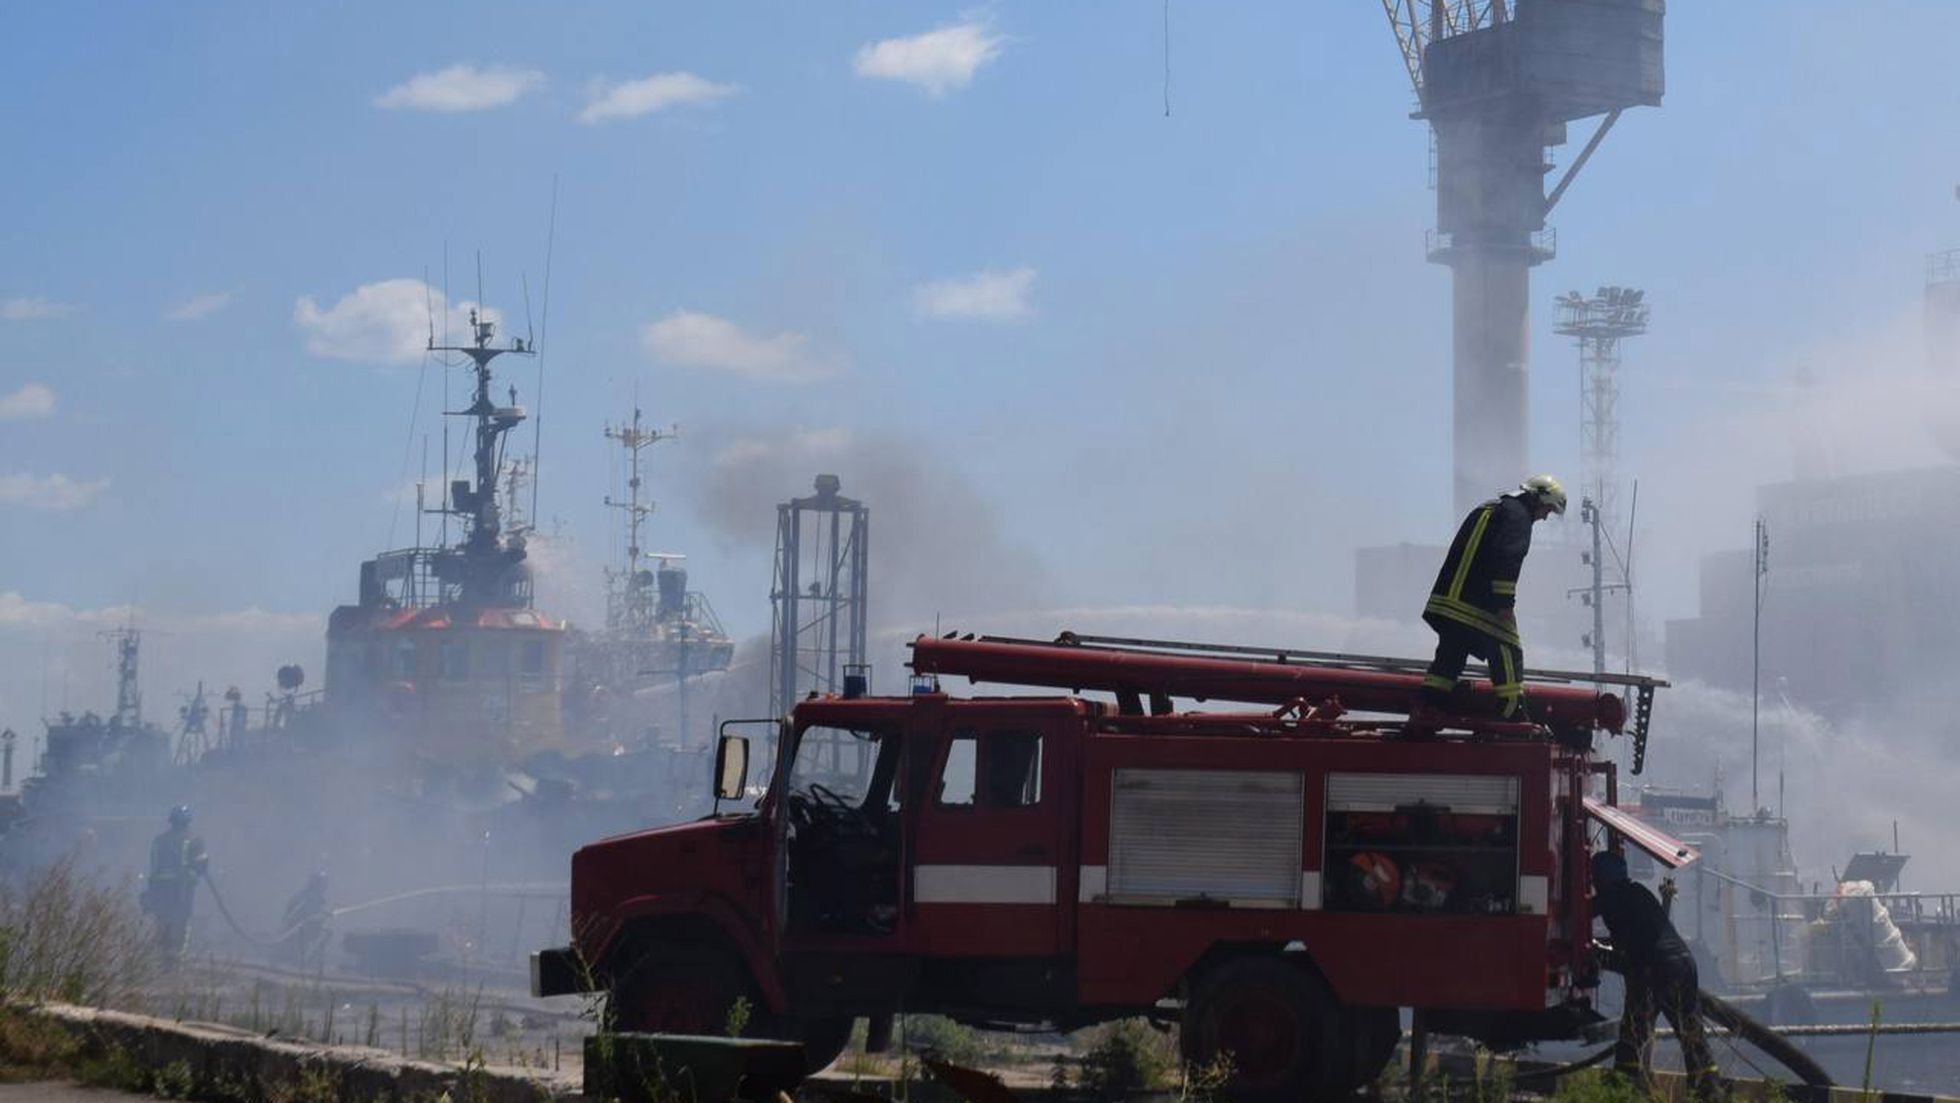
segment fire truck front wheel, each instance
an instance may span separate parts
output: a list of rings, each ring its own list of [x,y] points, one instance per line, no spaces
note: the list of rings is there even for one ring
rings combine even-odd
[[[649,955],[616,980],[611,991],[611,1012],[618,1030],[634,1032],[704,1035],[726,1034],[740,1004],[752,1010],[759,1005],[746,968],[729,954],[701,948],[688,955]]]
[[[719,1036],[736,1032],[748,1037],[803,1042],[808,1072],[815,1073],[832,1064],[847,1047],[855,1021],[846,1015],[790,1019],[768,1013],[745,965],[731,953],[714,947],[697,947],[685,954],[673,953],[648,956],[614,984],[611,1005],[617,1030],[636,1032]]]
[[[1188,1063],[1204,1068],[1224,1058],[1232,1069],[1229,1091],[1233,1098],[1254,1103],[1297,1103],[1343,1096],[1353,1091],[1353,1062],[1347,1058],[1354,1047],[1347,1014],[1321,981],[1308,971],[1272,956],[1240,957],[1221,964],[1198,979],[1186,1005],[1181,1032],[1182,1057]]]

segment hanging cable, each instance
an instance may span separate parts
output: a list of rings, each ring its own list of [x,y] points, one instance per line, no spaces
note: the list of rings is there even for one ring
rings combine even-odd
[[[537,355],[536,379],[534,392],[532,479],[531,525],[538,526],[538,497],[541,478],[541,432],[546,342],[548,338],[549,307],[553,256],[555,244],[555,223],[558,189],[558,176],[554,173],[549,214],[540,325],[537,342],[533,345]]]
[[[1170,0],[1164,0],[1163,7],[1163,89],[1164,117],[1171,117],[1171,102],[1170,98],[1171,76],[1170,43]]]

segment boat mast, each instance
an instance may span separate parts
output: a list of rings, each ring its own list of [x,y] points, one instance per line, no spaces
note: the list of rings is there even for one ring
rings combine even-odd
[[[469,345],[437,345],[431,337],[428,347],[431,352],[461,353],[470,359],[475,379],[474,402],[464,410],[446,412],[446,416],[465,417],[474,420],[474,481],[453,480],[448,488],[445,511],[462,517],[466,531],[460,549],[465,565],[461,599],[470,603],[492,603],[498,599],[496,587],[505,569],[524,558],[521,532],[505,539],[497,494],[504,436],[526,418],[526,412],[515,403],[515,387],[511,388],[511,405],[498,407],[491,399],[492,361],[504,354],[533,355],[523,338],[513,338],[508,346],[492,346],[496,323],[482,317],[477,309],[470,310],[470,323],[473,339]]]
[[[624,565],[622,570],[612,573],[613,586],[609,587],[607,617],[609,630],[643,632],[649,630],[654,620],[652,593],[640,564],[644,553],[641,539],[644,519],[654,511],[654,502],[642,499],[641,452],[654,444],[678,436],[678,426],[671,426],[664,430],[642,427],[642,409],[635,405],[630,423],[621,427],[606,426],[604,436],[621,444],[628,457],[627,499],[621,502],[607,495],[604,504],[625,514],[627,527]]]

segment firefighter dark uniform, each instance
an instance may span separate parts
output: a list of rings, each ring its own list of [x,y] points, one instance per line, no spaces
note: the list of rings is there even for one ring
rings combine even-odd
[[[1514,614],[1518,577],[1529,549],[1535,516],[1530,492],[1503,495],[1477,507],[1465,518],[1450,547],[1422,615],[1439,636],[1435,655],[1422,684],[1425,703],[1445,707],[1469,657],[1475,656],[1488,663],[1491,681],[1506,719],[1527,719],[1522,680],[1522,648]]]
[[[198,878],[206,868],[207,860],[202,840],[190,834],[190,809],[181,806],[170,811],[168,828],[154,838],[150,853],[149,872],[142,900],[143,909],[155,922],[156,948],[165,963],[175,962],[186,949],[188,927]]]
[[[1594,913],[1605,925],[1613,943],[1611,964],[1617,965],[1625,980],[1625,999],[1618,1039],[1614,1051],[1614,1069],[1643,1085],[1647,1082],[1644,1056],[1653,1037],[1657,1015],[1664,1014],[1676,1032],[1691,1090],[1698,1099],[1710,1099],[1717,1090],[1717,1069],[1700,1015],[1698,972],[1692,953],[1670,922],[1661,903],[1648,888],[1627,878],[1624,858],[1604,850],[1593,856]]]

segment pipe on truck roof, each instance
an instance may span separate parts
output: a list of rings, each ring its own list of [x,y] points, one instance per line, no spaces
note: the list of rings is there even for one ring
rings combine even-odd
[[[912,669],[919,674],[965,676],[972,681],[1012,685],[1280,705],[1303,699],[1314,702],[1336,699],[1349,711],[1406,715],[1420,703],[1421,677],[1417,674],[1321,666],[1308,662],[1231,660],[1119,650],[1079,644],[1007,642],[921,637],[912,642]],[[1534,720],[1555,729],[1621,732],[1627,714],[1621,697],[1574,685],[1529,685],[1526,697]],[[1497,719],[1499,702],[1487,681],[1462,683],[1452,703],[1454,713],[1471,719]]]

